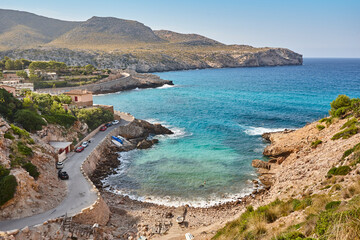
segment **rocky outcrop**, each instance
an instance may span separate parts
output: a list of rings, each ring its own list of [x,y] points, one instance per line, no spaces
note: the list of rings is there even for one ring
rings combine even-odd
[[[229,46],[220,51],[213,51],[205,50],[195,53],[188,51],[175,50],[167,53],[156,51],[136,54],[132,53],[109,53],[96,51],[82,50],[71,50],[64,48],[48,48],[27,49],[23,50],[19,49],[0,52],[0,57],[23,58],[32,60],[43,61],[53,60],[63,62],[69,65],[83,65],[91,64],[99,68],[126,69],[130,69],[140,73],[157,72],[196,69],[215,68],[272,66],[291,65],[301,65],[303,62],[302,55],[296,53],[290,50],[281,48],[269,48],[257,49],[248,47],[244,50],[242,46],[237,46],[233,48]]]
[[[164,127],[160,124],[152,124],[146,121],[136,119],[128,125],[126,126],[120,126],[119,129],[119,135],[120,135],[128,139],[146,138],[151,134],[155,135],[164,134],[172,134],[174,133],[170,130]]]
[[[264,160],[254,159],[252,162],[252,167],[257,168],[263,168],[269,170],[270,170],[271,166],[272,165],[268,162],[262,161]]]
[[[147,149],[151,147],[155,144],[158,143],[158,139],[154,139],[150,140],[145,139],[141,141],[137,144],[136,148],[137,147],[139,149]]]

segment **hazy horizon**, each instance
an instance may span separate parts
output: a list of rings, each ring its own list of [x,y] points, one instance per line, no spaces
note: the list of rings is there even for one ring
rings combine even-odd
[[[114,17],[138,21],[155,30],[163,29],[183,33],[197,33],[227,44],[242,44],[257,47],[281,47],[288,48],[301,54],[306,58],[360,58],[360,16],[358,12],[360,8],[360,2],[352,0],[346,2],[334,1],[319,1],[315,2],[307,0],[298,3],[278,0],[268,2],[264,0],[253,2],[243,0],[237,1],[201,1],[193,2],[186,0],[179,2],[167,2],[160,0],[149,2],[144,0],[134,1],[118,1],[102,0],[100,8],[98,2],[81,0],[76,2],[67,0],[59,1],[51,1],[37,0],[29,2],[23,0],[15,1],[6,0],[0,3],[0,8],[24,11],[47,17],[71,21],[85,21],[93,16],[108,17]]]

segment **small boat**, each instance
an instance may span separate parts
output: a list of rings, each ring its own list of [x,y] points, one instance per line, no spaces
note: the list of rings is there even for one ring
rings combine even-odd
[[[115,140],[111,140],[113,144],[114,143],[116,146],[120,147],[123,145],[119,142]]]
[[[176,222],[179,224],[183,223],[184,221],[184,217],[182,216],[180,216],[176,218]]]
[[[112,139],[117,141],[121,143],[122,145],[123,143],[123,142],[120,138],[113,136],[112,135]]]
[[[190,233],[186,233],[185,236],[186,240],[190,240],[194,239],[194,236]]]

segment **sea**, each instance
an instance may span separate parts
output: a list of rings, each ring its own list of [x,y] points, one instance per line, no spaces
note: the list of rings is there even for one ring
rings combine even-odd
[[[253,159],[264,159],[262,152],[268,143],[262,139],[261,133],[300,128],[309,123],[320,119],[328,115],[330,104],[339,94],[345,94],[353,98],[360,97],[360,59],[315,59],[305,58],[302,66],[257,67],[193,70],[156,73],[159,77],[174,81],[174,86],[167,85],[153,89],[137,89],[129,91],[95,96],[94,103],[113,105],[116,110],[130,113],[136,117],[154,123],[160,123],[172,130],[175,134],[166,136],[154,136],[161,141],[152,148],[145,150],[136,150],[120,153],[119,160],[121,164],[116,173],[107,177],[104,181],[111,191],[137,200],[171,206],[189,205],[196,207],[205,207],[236,200],[251,193],[255,187],[253,181],[257,179],[256,171],[250,166]]]

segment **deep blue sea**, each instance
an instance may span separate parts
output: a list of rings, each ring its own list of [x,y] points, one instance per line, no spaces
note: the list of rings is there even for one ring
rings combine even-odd
[[[252,191],[253,187],[251,180],[257,177],[250,161],[256,158],[262,158],[262,152],[266,144],[260,136],[263,132],[297,128],[327,115],[331,102],[340,94],[346,94],[352,97],[360,97],[360,59],[305,59],[303,66],[293,66],[197,70],[157,73],[161,78],[172,80],[176,86],[172,87],[166,86],[155,89],[134,90],[130,91],[96,96],[93,101],[98,104],[112,104],[116,110],[132,113],[137,118],[163,123],[176,133],[172,136],[159,136],[160,143],[149,150],[137,150],[121,154],[121,166],[116,174],[111,176],[106,180],[120,194],[125,194],[137,199],[169,205],[189,204],[196,206],[205,206],[238,198]]]

